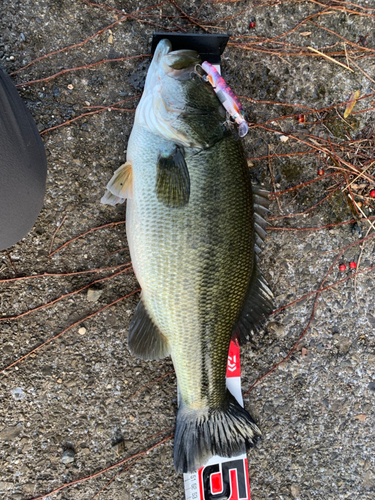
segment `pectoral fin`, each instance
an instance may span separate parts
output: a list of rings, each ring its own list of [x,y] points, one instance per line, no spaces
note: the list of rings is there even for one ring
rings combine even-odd
[[[118,168],[115,172],[113,176],[107,185],[107,190],[105,194],[101,199],[101,203],[106,204],[115,205],[118,203],[123,203],[126,198],[132,198],[133,194],[133,171],[132,166],[130,162],[126,162]]]
[[[168,155],[159,155],[157,166],[156,191],[158,200],[167,206],[173,208],[182,207],[188,203],[190,194],[190,178],[182,148],[178,146]]]

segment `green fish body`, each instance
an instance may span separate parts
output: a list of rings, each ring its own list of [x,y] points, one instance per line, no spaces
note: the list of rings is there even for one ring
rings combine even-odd
[[[134,269],[142,290],[142,296],[130,325],[128,344],[132,353],[144,359],[158,359],[171,355],[176,373],[180,395],[180,407],[177,415],[174,456],[176,471],[183,472],[197,470],[212,455],[235,456],[254,442],[260,431],[248,413],[237,402],[226,388],[226,371],[228,351],[232,336],[238,334],[242,340],[254,330],[272,306],[272,295],[255,266],[255,249],[259,241],[254,224],[263,235],[262,219],[254,213],[254,199],[246,160],[241,142],[226,126],[221,105],[213,91],[194,72],[194,67],[199,61],[197,54],[191,51],[171,51],[170,43],[164,39],[158,45],[146,79],[145,90],[138,108],[127,151],[127,162],[115,174],[102,201],[113,204],[127,198],[127,235]],[[255,195],[256,206],[265,212],[267,204],[266,194],[259,190]]]

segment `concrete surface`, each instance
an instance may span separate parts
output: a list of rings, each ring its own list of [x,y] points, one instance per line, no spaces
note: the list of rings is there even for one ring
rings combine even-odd
[[[89,476],[152,445],[173,432],[176,410],[176,382],[172,373],[133,396],[138,390],[172,369],[171,361],[143,362],[130,356],[126,344],[127,328],[138,299],[136,294],[89,319],[79,322],[89,314],[137,289],[137,282],[131,270],[90,287],[103,293],[81,291],[37,312],[0,323],[1,368],[78,321],[76,326],[0,376],[0,495],[7,499],[25,500],[47,493],[66,482]],[[375,364],[373,271],[357,278],[357,299],[353,278],[321,294],[310,330],[290,359],[259,383],[244,399],[263,431],[263,439],[248,453],[252,500],[278,499],[371,500],[375,493],[374,434]],[[94,231],[48,258],[54,231],[64,222],[54,241],[53,248],[94,227],[124,219],[125,207],[105,207],[98,203],[113,172],[123,162],[134,113],[105,110],[44,134],[49,170],[45,205],[32,232],[8,252],[18,276],[45,273],[73,272],[119,265],[131,259],[127,247],[123,224]],[[364,95],[375,91],[375,84],[358,70],[353,73],[320,57],[274,55],[228,46],[223,59],[223,74],[237,95],[288,104],[282,107],[242,100],[250,121],[258,124],[288,114],[302,113],[292,103],[319,109],[346,100],[357,88]],[[84,40],[119,19],[119,12],[87,5],[82,0],[2,0],[0,24],[0,63],[9,74],[40,56]],[[69,72],[48,81],[18,88],[41,131],[93,110],[87,106],[106,106],[140,94],[149,58],[136,58]],[[280,307],[319,287],[337,253],[328,253],[355,242],[367,233],[368,223],[344,225],[317,231],[270,231],[259,263],[275,295],[275,307]],[[142,22],[131,17],[82,46],[63,51],[40,61],[12,77],[15,84],[43,78],[68,68],[78,67],[101,60],[149,53],[152,31],[163,28],[202,32],[182,18],[164,17],[181,15],[174,5],[166,2]],[[216,20],[246,11],[219,24],[222,32],[238,35],[275,37],[297,26],[304,18],[324,8],[313,2],[285,1],[275,5],[246,1],[216,3],[178,2],[191,16],[202,5],[199,15],[209,27]],[[96,498],[116,500],[184,498],[182,477],[174,473],[172,456],[173,440],[168,440],[121,474]],[[271,317],[257,340],[242,349],[243,381],[244,390],[289,352],[311,316],[313,296]],[[61,277],[48,277],[0,283],[0,312],[3,317],[15,316],[112,274],[107,272]],[[352,138],[364,138],[374,123],[374,111],[350,116],[345,122],[328,114],[331,121],[313,126],[322,116],[312,114],[305,125],[292,117],[267,126],[305,139],[307,134],[336,143]],[[320,153],[263,160],[250,160],[253,179],[271,189],[270,165],[278,189],[283,190],[316,177],[319,166],[329,172]],[[341,189],[332,198],[305,215],[269,222],[284,227],[319,226],[352,219],[352,212]],[[374,18],[334,10],[314,20],[355,43],[368,33],[367,47],[375,47]],[[254,127],[244,141],[249,158],[309,150],[291,138],[283,144],[279,134]],[[299,213],[322,199],[336,180],[328,178],[280,197],[282,214]],[[344,49],[343,40],[310,23],[277,41],[318,48]],[[114,470],[45,498],[53,499],[90,500],[119,470]],[[362,269],[374,264],[374,243],[371,239],[363,246]],[[0,279],[16,276],[5,252],[0,257]],[[132,1],[108,0],[107,5],[132,13],[136,8]],[[374,76],[374,56],[355,60],[370,75]],[[336,264],[326,283],[333,283],[353,271],[340,272]],[[341,260],[346,263],[359,257],[360,247],[355,245]],[[370,108],[373,98],[356,104],[356,110]],[[368,158],[374,158],[373,145],[366,143]],[[271,216],[280,216],[280,208],[274,202]],[[137,4],[140,9],[154,5],[150,0]],[[289,51],[288,45],[272,45],[281,51]],[[134,109],[137,99],[122,105]],[[248,29],[253,15],[257,27]],[[358,2],[367,9],[371,2]]]

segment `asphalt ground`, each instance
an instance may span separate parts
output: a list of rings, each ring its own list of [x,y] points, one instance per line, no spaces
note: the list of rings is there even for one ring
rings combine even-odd
[[[31,233],[0,256],[0,281],[0,398],[0,495],[11,500],[38,498],[72,481],[89,478],[44,498],[81,500],[95,498],[116,500],[184,498],[182,477],[174,472],[172,437],[177,407],[176,383],[170,359],[145,363],[129,355],[126,342],[128,324],[138,300],[138,285],[131,269],[124,224],[125,206],[111,208],[98,203],[112,174],[123,162],[134,114],[149,63],[152,33],[157,30],[228,32],[233,37],[222,58],[223,76],[241,99],[252,127],[244,142],[253,181],[278,192],[317,180],[278,196],[272,203],[267,242],[258,262],[275,296],[275,311],[257,338],[241,350],[244,392],[290,353],[300,336],[307,331],[288,359],[257,383],[245,397],[245,405],[256,418],[264,436],[248,454],[252,499],[374,499],[375,307],[373,289],[374,244],[371,220],[375,204],[369,194],[373,187],[374,131],[375,53],[374,6],[364,1],[199,2],[165,2],[157,6],[148,0],[137,3],[108,0],[107,8],[79,0],[2,0],[0,23],[0,63],[11,76],[36,122],[46,148],[48,163],[47,192],[44,207]],[[351,114],[344,119],[345,103],[357,89],[361,97]],[[135,455],[120,466],[96,476],[91,476]],[[47,272],[55,275],[13,280]],[[59,246],[80,235],[84,235],[59,250]],[[329,54],[329,60],[307,47]],[[351,261],[358,263],[355,271],[348,266]],[[136,455],[155,445],[146,455]],[[349,200],[350,189],[356,205]]]

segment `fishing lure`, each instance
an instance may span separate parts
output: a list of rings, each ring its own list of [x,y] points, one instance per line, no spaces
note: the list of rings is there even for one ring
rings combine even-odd
[[[223,78],[213,65],[206,61],[201,64],[203,70],[208,74],[203,78],[211,84],[218,98],[231,117],[239,126],[238,131],[240,137],[244,137],[248,132],[249,128],[247,122],[244,117],[244,111],[237,97],[232,90],[227,84]]]

